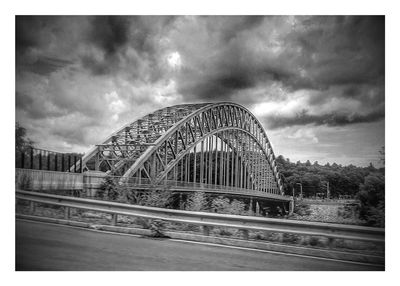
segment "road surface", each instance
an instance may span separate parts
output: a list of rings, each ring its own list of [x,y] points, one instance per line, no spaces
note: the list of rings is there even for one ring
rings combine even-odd
[[[20,220],[16,220],[16,270],[71,270],[75,271],[82,270],[131,270],[135,271],[144,270],[199,270],[203,271],[230,270],[236,271],[251,270],[265,271],[272,270],[384,270],[374,266],[305,257],[298,257],[290,255],[271,253],[254,250],[247,250],[180,241],[168,239],[156,239],[102,232],[59,225]]]

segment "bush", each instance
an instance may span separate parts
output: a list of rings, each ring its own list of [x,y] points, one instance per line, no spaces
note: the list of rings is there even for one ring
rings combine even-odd
[[[293,212],[298,215],[301,216],[307,216],[311,214],[312,212],[310,205],[302,204],[296,204]]]
[[[105,177],[104,181],[101,185],[99,190],[97,191],[96,196],[97,197],[101,199],[105,199],[113,201],[117,200],[120,196],[121,191],[116,181],[113,177],[109,176]]]
[[[248,213],[249,212],[245,210],[245,204],[239,200],[235,200],[235,199],[230,202],[230,200],[221,196],[220,196],[216,198],[211,202],[211,208],[214,212],[221,213],[231,214],[240,215],[247,215]]]
[[[167,190],[154,190],[143,192],[138,191],[132,189],[125,185],[119,185],[117,180],[119,179],[109,176],[104,179],[104,181],[96,194],[97,198],[120,202],[133,204],[137,204],[145,206],[160,207],[168,207],[172,203],[173,197],[172,192]]]
[[[185,209],[191,211],[200,211],[207,210],[208,208],[208,203],[207,198],[204,192],[195,192],[189,196],[187,201],[186,204]]]
[[[232,232],[226,229],[222,228],[223,229],[219,229],[219,235],[224,236],[232,236],[233,234]]]
[[[27,174],[24,173],[19,176],[19,178],[16,174],[16,188],[23,190],[27,190],[31,189],[31,185],[32,183],[31,177]]]
[[[160,237],[164,238],[167,237],[163,232],[165,228],[165,222],[161,220],[152,220],[150,224],[150,229],[153,237],[157,237],[162,238]]]
[[[171,191],[163,190],[151,190],[153,191],[146,192],[142,194],[143,195],[137,197],[137,201],[139,205],[147,206],[164,208],[169,207],[173,200],[173,196]]]
[[[137,217],[134,222],[139,225],[143,227],[145,229],[150,229],[151,227],[151,223],[150,219],[143,218],[141,217]]]

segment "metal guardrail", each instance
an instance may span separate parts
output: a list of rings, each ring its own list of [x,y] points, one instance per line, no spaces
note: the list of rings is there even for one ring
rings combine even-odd
[[[65,219],[70,219],[70,208],[84,209],[112,214],[112,225],[116,224],[118,215],[130,216],[157,219],[174,222],[198,225],[205,227],[205,233],[208,233],[207,227],[215,227],[236,228],[248,233],[249,230],[266,231],[280,233],[296,234],[306,236],[317,236],[326,237],[332,240],[339,239],[384,243],[385,239],[385,229],[379,228],[344,225],[327,223],[305,222],[277,219],[211,213],[176,210],[132,205],[112,202],[78,198],[48,194],[17,190],[15,198],[30,201],[32,209],[35,203],[39,203],[62,206],[65,207]]]

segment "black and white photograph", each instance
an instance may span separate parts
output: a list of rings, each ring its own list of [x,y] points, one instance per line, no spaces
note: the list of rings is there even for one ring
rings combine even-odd
[[[15,14],[15,118],[13,130],[15,136],[15,210],[12,214],[15,226],[15,271],[183,271],[220,272],[329,271],[361,271],[386,272],[385,213],[385,58],[387,18],[384,14],[302,15],[201,15],[140,15],[127,10],[128,15],[57,15]]]

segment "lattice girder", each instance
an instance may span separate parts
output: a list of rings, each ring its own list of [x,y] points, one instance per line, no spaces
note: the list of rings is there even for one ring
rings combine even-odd
[[[135,121],[116,132],[99,145],[92,149],[83,159],[85,169],[97,169],[102,168],[115,175],[121,175],[123,180],[139,176],[147,179],[153,184],[159,184],[167,179],[173,169],[175,173],[178,165],[182,168],[182,159],[186,160],[186,166],[194,163],[189,158],[203,156],[205,151],[211,159],[206,162],[211,167],[199,175],[204,177],[204,173],[214,169],[214,183],[223,182],[215,177],[220,175],[217,170],[218,154],[223,154],[226,158],[220,162],[228,162],[227,173],[236,166],[241,172],[246,171],[245,177],[252,182],[245,185],[252,190],[272,191],[282,193],[283,189],[275,161],[275,156],[267,136],[261,124],[246,108],[234,103],[210,103],[206,104],[188,104],[164,108]],[[232,170],[230,181],[234,186],[242,174],[237,174],[233,177]],[[208,144],[204,151],[199,150],[204,144]],[[195,174],[185,176],[193,178],[198,179]],[[207,150],[211,150],[215,155],[210,154]],[[215,164],[214,168],[209,164]],[[193,164],[192,168],[197,169]]]

